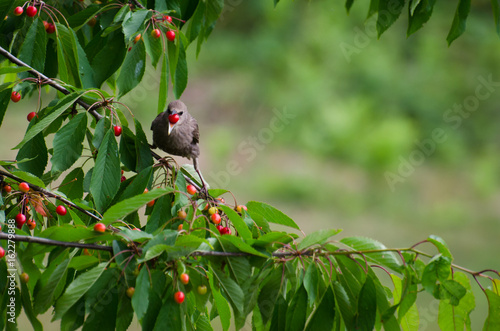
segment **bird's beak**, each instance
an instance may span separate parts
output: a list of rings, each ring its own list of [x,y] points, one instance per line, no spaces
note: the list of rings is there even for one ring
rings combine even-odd
[[[173,124],[169,122],[168,125],[169,125],[168,130],[168,135],[170,135],[173,130],[173,128],[174,128],[176,124]]]

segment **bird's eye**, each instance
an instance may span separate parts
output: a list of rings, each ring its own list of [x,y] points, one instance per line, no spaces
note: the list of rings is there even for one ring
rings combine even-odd
[[[179,112],[178,113],[179,116],[183,115],[183,111],[181,111]]]

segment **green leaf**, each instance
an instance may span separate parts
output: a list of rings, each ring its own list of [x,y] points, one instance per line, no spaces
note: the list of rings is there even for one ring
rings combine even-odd
[[[123,33],[125,38],[125,42],[128,43],[134,35],[138,32],[142,31],[142,27],[145,21],[152,16],[152,11],[145,9],[139,9],[133,12],[129,12],[126,14],[122,24]]]
[[[300,230],[297,224],[289,217],[282,212],[275,208],[265,203],[258,202],[254,201],[251,201],[247,203],[248,212],[252,218],[256,218],[260,217],[264,218],[268,222],[283,225],[294,228]]]
[[[349,13],[354,1],[355,0],[346,0],[345,6],[347,13]]]
[[[206,6],[204,1],[199,1],[197,5],[196,9],[191,18],[190,21],[186,34],[189,43],[191,43],[199,34],[201,30],[204,18],[205,10]],[[203,39],[202,35],[200,38]]]
[[[378,8],[377,28],[378,36],[379,37],[398,19],[401,13],[405,3],[405,0],[395,0],[391,1],[379,1]]]
[[[375,240],[370,238],[360,237],[349,237],[341,239],[341,242],[346,245],[358,251],[381,250],[388,249],[383,244]],[[384,252],[366,253],[365,255],[367,259],[398,272],[402,271],[402,264],[395,253],[386,251]]]
[[[337,306],[338,306],[344,322],[348,330],[352,330],[354,329],[353,325],[355,308],[352,303],[344,288],[338,281],[332,282],[335,295]]]
[[[188,70],[187,65],[186,54],[182,39],[180,35],[182,32],[178,30],[179,37],[177,38],[179,42],[178,48],[179,52],[177,60],[177,65],[175,71],[175,76],[173,90],[175,96],[178,100],[184,91],[187,85],[188,77]]]
[[[136,176],[132,177],[132,181],[128,184],[123,192],[119,197],[118,201],[122,201],[122,200],[130,198],[140,194],[143,194],[149,183],[151,179],[153,172],[153,167],[147,167],[140,172]]]
[[[363,330],[370,331],[374,329],[377,307],[376,294],[376,290],[375,285],[370,275],[366,279],[366,280],[362,287],[359,295],[357,307],[358,307],[355,324],[356,323],[355,330]]]
[[[57,289],[62,281],[64,285],[66,272],[71,259],[66,259],[56,266],[54,263],[55,270],[47,269],[43,274],[48,273],[50,276],[46,284],[39,291],[34,299],[34,307],[36,314],[41,314],[47,311],[52,305],[55,299],[56,299],[55,294]]]
[[[0,75],[12,73],[16,73],[23,72],[30,70],[30,68],[26,67],[16,67],[10,66],[12,67],[6,67],[0,68]]]
[[[430,235],[427,240],[429,242],[435,245],[438,250],[441,255],[442,255],[451,259],[452,259],[452,255],[449,249],[443,239],[439,237],[434,235]]]
[[[228,330],[230,325],[231,314],[228,302],[226,300],[222,295],[219,290],[215,283],[214,269],[209,266],[209,271],[207,275],[209,280],[211,290],[214,300],[214,304],[220,317],[221,322],[223,330]]]
[[[491,0],[492,10],[494,18],[497,33],[500,37],[500,7],[499,0]],[[1,120],[0,123],[1,125]]]
[[[418,330],[419,325],[420,323],[419,319],[419,315],[416,304],[417,290],[417,286],[414,284],[409,285],[409,278],[412,276],[406,273],[405,285],[404,289],[401,279],[397,276],[393,274],[390,275],[392,280],[394,284],[394,292],[393,290],[394,301],[397,306],[398,314],[398,319],[403,327],[404,331]]]
[[[162,39],[160,38],[154,38],[151,34],[146,31],[142,36],[144,44],[146,51],[149,56],[151,60],[151,64],[152,64],[155,69],[163,53],[162,43]]]
[[[144,43],[140,42],[135,45],[126,55],[119,74],[117,80],[117,84],[119,91],[119,96],[120,98],[126,94],[139,84],[140,80],[141,81],[145,71],[146,59],[146,55]]]
[[[103,262],[99,264],[99,265],[88,271],[79,275],[76,279],[71,282],[62,296],[57,302],[55,308],[55,314],[53,320],[60,319],[64,314],[69,309],[88,291],[101,275],[108,264],[108,262]]]
[[[70,263],[68,267],[68,268],[72,268],[78,271],[81,270],[87,269],[99,263],[99,259],[97,257],[93,256],[84,255],[80,255],[73,258]]]
[[[332,330],[335,319],[335,311],[336,313],[335,304],[335,297],[332,288],[328,287],[320,303],[312,314],[305,331],[328,330]]]
[[[111,201],[118,190],[120,185],[120,179],[121,175],[120,162],[118,154],[118,147],[114,135],[113,130],[108,130],[99,149],[94,169],[92,175],[90,186],[90,191],[92,194],[97,210],[103,212]]]
[[[279,295],[281,289],[282,279],[282,268],[273,268],[269,274],[265,279],[261,288],[258,298],[258,305],[262,319],[263,324],[266,325],[272,316],[276,301]]]
[[[457,8],[455,14],[449,33],[447,37],[448,46],[465,31],[466,27],[466,21],[470,10],[471,0],[460,0]]]
[[[136,280],[135,292],[132,298],[132,305],[139,321],[141,323],[147,311],[149,303],[149,293],[150,283],[149,279],[148,268],[143,267],[140,271],[138,276]]]
[[[409,19],[407,32],[407,36],[409,36],[418,30],[428,21],[432,14],[434,5],[437,0],[422,0],[420,1],[414,1],[412,8],[409,8],[410,13],[409,14]]]
[[[286,301],[282,295],[280,295],[275,305],[272,318],[270,327],[269,331],[278,331],[285,330],[286,326],[287,317],[288,305]]]
[[[439,304],[439,309],[438,322],[439,326],[442,331],[462,330],[466,329],[470,330],[470,315],[475,307],[475,299],[471,287],[469,279],[466,274],[459,272],[455,272],[453,275],[454,280],[460,284],[466,291],[466,293],[458,305],[454,306],[446,300],[441,300]]]
[[[444,299],[449,299],[451,304],[454,306],[458,305],[462,297],[466,295],[466,290],[461,284],[456,281],[452,279],[451,279],[446,280],[441,282],[440,294],[443,300]]]
[[[53,144],[54,152],[51,160],[53,172],[62,172],[70,168],[81,156],[83,149],[83,142],[87,125],[87,116],[86,111],[82,113],[78,114],[55,134]]]
[[[23,171],[28,172],[41,178],[48,162],[48,153],[43,134],[40,133],[24,144],[20,149],[16,157],[16,161],[20,161],[24,159],[29,159],[29,161],[23,162],[18,162],[18,168]]]
[[[183,312],[181,310],[181,305],[175,302],[173,298],[173,291],[171,290],[167,292],[167,297],[162,306],[159,312],[157,317],[155,326],[153,330],[183,330],[185,329]]]
[[[135,170],[137,173],[153,165],[153,161],[151,152],[149,144],[146,136],[143,130],[141,123],[134,117],[134,123],[136,132],[136,136],[135,147],[137,158]]]
[[[56,105],[49,110],[47,115],[43,117],[40,121],[30,128],[26,134],[23,139],[14,149],[19,149],[27,142],[33,138],[45,129],[65,111],[72,106],[75,101],[81,96],[82,92],[73,92],[58,101]]]
[[[40,187],[45,188],[45,185],[41,179],[32,174],[21,171],[13,171],[12,174],[18,177],[24,181],[25,181]]]
[[[260,252],[253,248],[249,245],[244,242],[241,237],[224,235],[219,238],[219,239],[224,246],[226,246],[228,242],[229,243],[236,247],[239,251],[251,254],[265,258],[268,258],[268,256]]]
[[[314,303],[318,294],[319,288],[318,282],[319,282],[318,270],[315,263],[313,262],[314,263],[310,263],[306,271],[304,278],[304,286],[307,292],[308,296],[309,307],[310,305],[311,307]]]
[[[483,331],[491,331],[500,330],[500,296],[494,292],[486,288],[484,292],[487,298],[488,302],[488,315],[483,327]]]
[[[228,217],[240,236],[245,240],[252,239],[252,234],[248,228],[247,224],[242,219],[239,214],[232,209],[224,205],[219,205],[219,209],[221,209]]]
[[[67,198],[72,200],[75,199],[81,199],[83,196],[83,189],[84,173],[82,168],[75,168],[65,177],[60,186],[58,190],[62,193],[66,195]]]
[[[230,278],[217,268],[214,268],[212,271],[219,282],[219,286],[223,289],[231,303],[233,307],[233,309],[237,310],[241,312],[244,310],[244,295],[242,290],[240,286],[231,278]]]
[[[46,53],[47,35],[43,24],[41,18],[36,17],[30,26],[28,30],[18,55],[19,59],[29,65],[33,68],[40,72],[44,71]],[[28,77],[28,73],[21,73],[20,77],[24,78]]]
[[[12,91],[12,89],[6,89],[1,91],[0,92],[0,128],[3,121],[6,111],[11,99],[10,99]]]
[[[96,55],[91,59],[90,64],[94,73],[94,80],[97,87],[99,87],[120,68],[126,55],[126,45],[122,37],[116,33],[109,35],[104,44]],[[109,55],[113,53],[113,57]]]
[[[158,105],[157,112],[160,113],[164,111],[167,105],[168,90],[169,68],[166,54],[164,54],[162,62],[162,66],[160,80],[160,84],[158,101]]]
[[[308,248],[314,245],[320,245],[324,244],[327,240],[339,233],[341,230],[336,229],[332,229],[330,230],[320,230],[312,233],[308,235],[299,243],[298,248],[300,250],[304,250],[302,249]]]
[[[28,318],[33,328],[33,330],[38,331],[43,331],[43,327],[40,321],[36,318],[36,314],[33,311],[31,301],[30,291],[25,283],[21,283],[21,296],[22,304],[24,312]]]
[[[136,166],[137,156],[135,148],[135,136],[129,128],[125,126],[121,129],[123,129],[122,134],[120,140],[120,159],[123,164],[129,169],[136,172]]]
[[[286,315],[286,330],[295,330],[299,331],[304,330],[305,325],[306,321],[307,299],[307,292],[302,283],[292,298],[289,304]]]
[[[110,131],[112,126],[110,120],[107,118],[102,118],[96,125],[93,138],[92,139],[92,145],[98,150],[107,132]]]
[[[446,281],[451,272],[451,259],[440,254],[431,259],[425,268],[422,275],[422,285],[425,289],[425,290],[434,295],[435,295],[435,290],[437,286],[437,280]]]
[[[158,198],[162,196],[173,192],[173,189],[169,187],[159,188],[152,190],[147,193],[132,197],[133,198],[126,199],[114,205],[107,210],[104,214],[101,222],[107,225],[115,221],[124,217],[140,208],[150,201]]]

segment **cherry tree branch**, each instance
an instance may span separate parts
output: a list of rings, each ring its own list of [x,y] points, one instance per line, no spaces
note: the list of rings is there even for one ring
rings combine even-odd
[[[34,76],[38,78],[45,83],[51,86],[60,92],[66,95],[70,94],[72,92],[67,89],[53,80],[44,75],[33,68],[10,53],[2,47],[0,47],[0,54],[9,60],[10,62],[22,67],[25,67],[29,68],[28,72]],[[88,104],[82,100],[78,99],[76,102],[88,111],[91,115],[95,117],[96,121],[100,120],[103,117],[97,111]]]
[[[36,243],[38,244],[56,246],[70,248],[77,248],[99,250],[113,252],[113,248],[110,246],[91,244],[80,243],[74,242],[68,242],[53,240],[45,238],[19,235],[8,234],[0,231],[0,240],[11,240],[17,242],[21,242]]]
[[[4,171],[0,169],[0,175],[10,178],[18,182],[26,182],[32,190],[39,192],[45,195],[56,199],[73,208],[78,210],[88,216],[98,221],[102,220],[100,217],[80,207],[69,200],[61,196],[47,190],[38,186],[28,182],[8,172]]]

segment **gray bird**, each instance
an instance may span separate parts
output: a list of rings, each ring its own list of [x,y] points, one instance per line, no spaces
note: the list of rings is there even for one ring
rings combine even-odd
[[[197,122],[188,112],[185,104],[181,100],[176,100],[169,103],[167,109],[156,117],[152,122],[151,129],[153,132],[153,148],[157,147],[170,154],[185,157],[193,160],[193,165],[199,176],[205,190],[205,185],[198,167],[197,159],[200,153],[199,146],[199,130]]]

